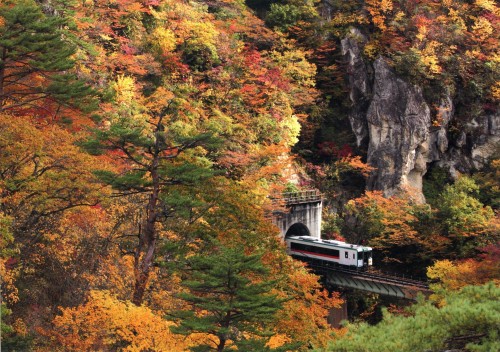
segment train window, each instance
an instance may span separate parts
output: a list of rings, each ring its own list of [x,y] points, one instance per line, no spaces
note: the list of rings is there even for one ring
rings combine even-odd
[[[291,245],[291,250],[307,252],[311,253],[322,254],[327,255],[331,257],[338,258],[339,256],[339,252],[338,250],[321,247],[312,245],[308,245],[292,242]]]
[[[348,253],[346,250],[345,254],[345,258],[348,259]]]
[[[353,253],[353,259],[355,259],[355,253]]]

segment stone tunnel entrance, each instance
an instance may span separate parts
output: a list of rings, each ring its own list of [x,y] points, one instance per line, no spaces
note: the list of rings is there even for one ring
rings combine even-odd
[[[285,238],[291,236],[310,236],[310,232],[306,225],[305,225],[301,223],[295,223],[289,228],[285,235]]]
[[[281,239],[290,236],[311,236],[316,238],[320,238],[321,227],[322,195],[316,190],[307,190],[309,191],[292,192],[283,194],[283,200],[285,204],[286,210],[273,211],[273,222],[280,230]]]

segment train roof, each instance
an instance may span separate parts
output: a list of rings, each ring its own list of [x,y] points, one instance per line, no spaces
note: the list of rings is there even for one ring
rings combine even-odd
[[[347,243],[342,241],[334,240],[325,240],[317,238],[310,236],[291,236],[286,238],[286,240],[296,240],[315,243],[338,248],[354,249],[360,252],[367,251],[371,251],[372,247],[363,246],[352,244]]]

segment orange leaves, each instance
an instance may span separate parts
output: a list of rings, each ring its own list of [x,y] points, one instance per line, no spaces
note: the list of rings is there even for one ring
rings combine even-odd
[[[150,350],[163,351],[186,351],[189,345],[189,340],[170,333],[170,323],[145,306],[138,307],[129,302],[120,300],[106,291],[90,291],[87,303],[74,308],[61,308],[61,314],[53,320],[54,330],[44,330],[43,334],[52,338],[57,346],[63,346],[66,351],[101,350],[138,351]]]
[[[349,155],[343,157],[336,162],[338,168],[344,171],[350,169],[354,170],[358,172],[365,177],[368,177],[375,169],[361,160],[361,156],[353,156]]]
[[[437,292],[433,298],[440,301],[439,289],[452,290],[458,290],[467,285],[482,285],[491,281],[498,285],[500,282],[500,268],[498,255],[500,251],[500,245],[498,243],[479,249],[484,253],[479,255],[479,258],[469,259],[453,262],[449,260],[441,260],[436,262],[427,269],[427,276],[434,282],[433,289]]]
[[[4,171],[5,182],[10,184],[5,194],[4,202],[15,204],[21,201],[24,196],[31,198],[28,206],[38,208],[38,212],[51,212],[63,208],[75,206],[79,204],[95,202],[95,198],[98,193],[97,188],[92,182],[93,177],[90,173],[93,163],[93,159],[73,145],[73,137],[67,132],[55,126],[46,126],[40,129],[35,128],[33,120],[19,117],[15,119],[8,115],[0,115],[0,129],[3,133],[0,137],[0,146],[2,150],[0,154],[0,166]]]
[[[337,293],[329,294],[327,290],[323,289],[318,282],[318,277],[306,271],[303,263],[291,260],[286,262],[285,274],[287,275],[287,287],[283,290],[293,299],[284,303],[284,308],[280,313],[280,319],[277,327],[277,331],[292,337],[293,342],[300,342],[303,346],[307,346],[311,344],[317,347],[325,347],[332,334],[333,330],[328,324],[326,318],[332,308],[339,307],[342,302]]]
[[[390,13],[393,8],[393,4],[392,0],[367,0],[366,2],[367,8],[369,12],[372,17],[372,21],[379,29],[383,31],[387,29],[386,18],[386,14]]]
[[[370,242],[373,246],[382,248],[390,246],[409,245],[418,241],[417,231],[413,228],[412,223],[416,222],[417,218],[412,213],[412,206],[407,199],[395,197],[385,198],[380,191],[367,191],[364,196],[349,201],[346,208],[349,213],[355,216],[364,224],[363,231],[371,238]]]

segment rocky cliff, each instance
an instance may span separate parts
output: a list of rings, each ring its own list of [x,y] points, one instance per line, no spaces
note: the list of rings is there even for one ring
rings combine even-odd
[[[385,59],[380,57],[372,63],[365,61],[361,55],[365,39],[359,31],[353,29],[350,36],[342,41],[342,51],[349,68],[349,84],[352,106],[349,119],[359,146],[367,146],[367,162],[376,168],[368,181],[368,190],[382,190],[387,197],[402,189],[410,189],[419,201],[425,201],[422,192],[422,179],[432,164],[447,168],[453,176],[459,172],[466,173],[482,167],[489,157],[500,149],[500,114],[482,116],[472,121],[461,131],[450,131],[449,126],[455,117],[452,97],[445,97],[437,109],[438,120],[432,117],[429,105],[424,99],[421,88],[412,84],[397,76]]]

